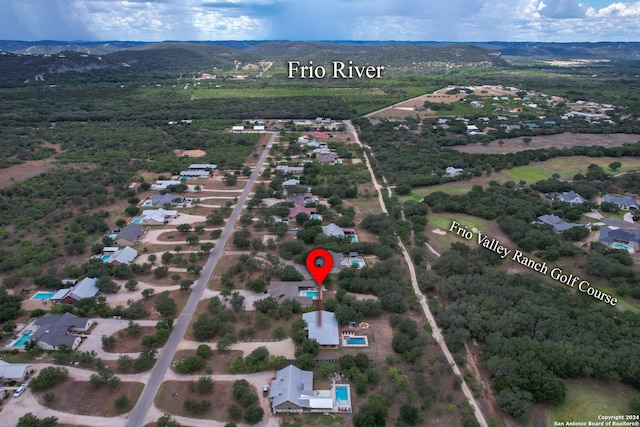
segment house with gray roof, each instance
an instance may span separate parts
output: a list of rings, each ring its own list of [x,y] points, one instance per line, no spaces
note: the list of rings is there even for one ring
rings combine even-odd
[[[624,249],[633,254],[640,246],[640,231],[625,230],[617,227],[601,227],[599,235],[599,242],[615,249]]]
[[[167,194],[156,194],[151,196],[150,200],[152,207],[163,207],[167,205],[175,206],[176,205],[184,202],[184,197],[178,194],[165,193]]]
[[[0,384],[7,383],[13,381],[20,382],[24,382],[28,377],[32,364],[10,363],[0,360]]]
[[[121,245],[128,245],[130,246],[136,244],[139,240],[144,234],[144,230],[142,226],[138,224],[129,224],[124,227],[119,232],[114,239],[114,243]]]
[[[85,278],[70,288],[64,288],[55,293],[51,299],[53,303],[73,304],[81,299],[95,296],[99,291],[97,284],[97,278]]]
[[[345,237],[345,233],[342,228],[333,223],[331,223],[326,226],[322,226],[322,233],[326,236],[332,237],[343,238]]]
[[[563,220],[559,217],[555,215],[549,215],[545,214],[537,218],[539,223],[551,226],[556,233],[560,233],[566,230],[580,225],[573,223],[568,223]]]
[[[61,345],[65,345],[72,349],[76,349],[81,342],[81,337],[79,333],[87,333],[95,322],[93,319],[79,317],[70,313],[56,314],[47,313],[43,316],[36,319],[35,324],[38,328],[31,336],[38,346],[46,350],[57,350]]]
[[[177,218],[179,214],[176,210],[166,210],[162,208],[152,210],[144,210],[140,216],[140,219],[143,224],[164,224],[168,219]]]
[[[606,194],[603,197],[603,202],[613,203],[615,205],[620,209],[625,210],[638,209],[638,202],[633,197],[623,196],[623,197]]]
[[[573,191],[568,191],[570,192],[565,192],[554,194],[552,197],[558,200],[568,203],[572,205],[577,204],[582,204],[587,201],[577,193]]]
[[[316,340],[320,346],[324,346],[337,347],[339,344],[339,327],[338,322],[334,313],[323,310],[320,312],[321,316],[321,320],[319,324],[319,312],[317,311],[309,312],[302,315],[303,319],[306,323],[305,329],[308,333],[308,338]]]
[[[292,299],[299,302],[302,307],[307,307],[312,305],[314,300],[319,299],[313,292],[318,292],[318,287],[314,281],[306,281],[271,281],[268,287],[268,294],[272,297],[279,303],[288,299]]]
[[[111,264],[113,263],[118,264],[130,264],[136,258],[138,254],[136,250],[128,246],[123,248],[119,248],[108,257],[104,262]]]
[[[269,396],[271,403],[272,409],[274,413],[285,413],[318,412],[332,410],[334,402],[330,390],[323,391],[313,391],[313,372],[302,370],[292,365],[290,365],[276,372],[276,378],[272,381]]]

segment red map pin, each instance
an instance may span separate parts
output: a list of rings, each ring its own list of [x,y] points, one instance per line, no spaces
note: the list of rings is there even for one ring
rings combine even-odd
[[[331,270],[333,265],[333,258],[327,250],[323,249],[315,249],[310,252],[306,259],[306,265],[310,273],[317,283],[319,287],[326,278]]]

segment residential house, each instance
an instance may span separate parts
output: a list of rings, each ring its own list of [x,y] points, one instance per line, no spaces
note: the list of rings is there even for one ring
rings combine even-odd
[[[332,222],[331,224],[330,224],[326,226],[322,226],[322,233],[326,236],[339,238],[343,238],[345,237],[345,233],[343,229]]]
[[[305,329],[308,333],[308,338],[316,340],[321,347],[337,347],[339,344],[339,329],[338,322],[333,312],[322,310],[303,313],[302,318],[306,323]]]
[[[156,207],[164,207],[165,205],[169,205],[174,206],[178,204],[184,203],[184,197],[178,194],[165,193],[167,194],[155,194],[150,197],[150,202],[151,206]]]
[[[304,207],[308,205],[317,201],[317,197],[313,196],[311,193],[307,192],[308,193],[301,193],[287,194],[287,198],[286,201],[294,203],[294,205]]]
[[[210,171],[206,170],[185,170],[180,172],[180,179],[205,179],[210,178],[211,174]]]
[[[118,234],[114,237],[114,243],[125,246],[126,245],[131,246],[137,244],[140,238],[144,235],[144,231],[142,226],[138,224],[128,224],[120,230]]]
[[[625,230],[617,227],[601,227],[599,235],[599,242],[616,249],[624,249],[633,254],[640,246],[640,232],[636,231]]]
[[[299,179],[291,178],[291,179],[284,181],[282,184],[283,187],[292,186],[296,186],[300,184],[300,180]]]
[[[329,154],[321,154],[319,158],[319,162],[323,164],[329,164],[333,165],[338,164],[342,164],[342,159],[339,158],[336,154],[332,153],[327,153]]]
[[[200,170],[206,170],[211,171],[216,169],[218,165],[214,164],[191,164],[188,168],[188,170],[193,170],[191,171]]]
[[[253,127],[253,131],[256,132],[264,132],[265,130],[265,126],[263,125],[254,125]]]
[[[54,303],[73,304],[81,299],[95,296],[99,291],[97,284],[97,278],[87,278],[89,277],[83,279],[75,285],[69,288],[65,288],[61,289],[54,294],[51,300]]]
[[[446,168],[445,171],[449,177],[454,177],[460,175],[463,171],[464,170],[460,168],[456,168],[454,167],[450,166]]]
[[[301,213],[304,213],[310,216],[314,215],[318,212],[317,211],[315,207],[309,207],[309,208],[297,205],[291,208],[290,208],[288,216],[289,221],[291,221],[295,220],[297,215]]]
[[[329,138],[329,133],[327,132],[323,132],[317,131],[315,132],[314,133],[314,138],[319,138],[324,139]]]
[[[318,299],[318,295],[314,293],[318,291],[318,287],[314,281],[271,281],[268,287],[268,294],[280,303],[281,302],[288,299],[292,299],[298,301],[302,307],[307,307],[312,305],[314,300]]]
[[[299,137],[298,137],[297,141],[299,144],[303,144],[303,145],[308,143],[309,141],[309,136],[307,135],[303,135]]]
[[[559,217],[555,215],[543,215],[538,217],[538,221],[539,223],[551,226],[556,233],[559,233],[579,225],[574,223],[568,223],[563,220]]]
[[[281,171],[284,175],[290,174],[295,175],[301,175],[304,171],[304,167],[302,166],[293,166],[281,165],[277,165],[276,168],[277,171]]]
[[[34,372],[31,369],[32,364],[14,363],[9,363],[3,360],[0,360],[0,384],[5,384],[14,381],[20,383],[25,382],[28,378],[30,372]]]
[[[572,205],[577,204],[582,204],[587,201],[577,193],[573,191],[558,193],[551,196],[558,200],[568,203]]]
[[[136,250],[128,246],[122,248],[117,248],[117,250],[110,255],[109,257],[103,261],[110,264],[122,264],[127,265],[131,263],[136,258],[138,254]]]
[[[635,198],[626,196],[622,197],[605,194],[603,197],[603,202],[613,203],[615,205],[620,209],[627,210],[634,209],[638,209],[638,203]]]
[[[278,413],[324,412],[333,409],[334,402],[329,389],[324,393],[313,390],[313,372],[299,369],[292,364],[276,372],[276,378],[272,380],[269,395],[273,412]]]
[[[176,210],[167,210],[160,208],[161,209],[149,210],[144,210],[140,216],[141,223],[146,224],[163,224],[170,219],[177,218],[179,214]]]
[[[45,350],[57,350],[62,344],[72,349],[76,349],[83,339],[78,333],[87,333],[95,322],[93,319],[79,317],[70,313],[56,314],[46,313],[45,315],[36,319],[35,323],[39,328],[31,335],[31,339],[35,341],[37,345]]]
[[[173,186],[180,185],[182,182],[178,180],[157,180],[155,184],[152,185],[152,189],[159,190],[165,189],[171,186]]]

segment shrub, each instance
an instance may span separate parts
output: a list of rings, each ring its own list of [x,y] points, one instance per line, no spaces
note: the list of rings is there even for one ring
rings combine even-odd
[[[29,387],[34,391],[45,389],[59,383],[63,382],[68,376],[68,371],[66,368],[58,367],[46,367],[40,371],[40,373],[29,382]]]
[[[203,359],[198,356],[189,356],[180,361],[175,364],[175,370],[179,373],[186,374],[195,372],[203,368],[205,364]]]
[[[205,344],[200,344],[202,345],[199,345],[196,351],[196,355],[204,359],[208,359],[213,356],[213,351],[210,346],[209,346]]]

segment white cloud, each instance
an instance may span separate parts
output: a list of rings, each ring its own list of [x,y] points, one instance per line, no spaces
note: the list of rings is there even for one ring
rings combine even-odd
[[[105,40],[113,39],[150,41],[167,40],[289,39],[294,40],[320,40],[351,39],[368,40],[513,41],[638,41],[640,22],[640,2],[618,2],[603,0],[486,0],[423,0],[407,1],[385,0],[90,0],[0,0],[8,3],[0,19],[0,39],[82,39]]]

